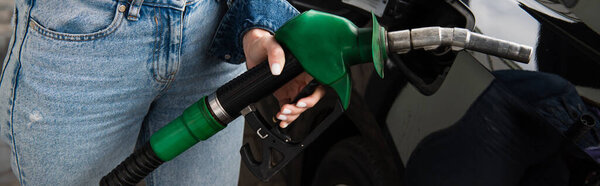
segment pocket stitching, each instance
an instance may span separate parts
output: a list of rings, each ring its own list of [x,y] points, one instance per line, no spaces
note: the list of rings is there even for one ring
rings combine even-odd
[[[116,12],[115,16],[112,21],[107,27],[95,32],[83,34],[75,34],[63,33],[51,30],[41,25],[34,19],[30,17],[30,28],[41,34],[50,38],[61,40],[72,41],[87,41],[97,39],[108,35],[112,33],[119,27],[122,22],[123,17],[122,12],[118,11],[118,7],[122,5],[117,4]]]

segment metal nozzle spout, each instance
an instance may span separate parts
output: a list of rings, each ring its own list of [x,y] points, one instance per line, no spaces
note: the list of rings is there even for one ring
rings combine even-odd
[[[391,52],[402,53],[406,53],[413,49],[433,50],[442,47],[451,47],[452,50],[458,50],[467,49],[521,62],[528,63],[530,59],[532,51],[531,47],[495,38],[472,32],[466,29],[459,28],[426,27],[414,29],[389,32],[387,33],[388,37],[388,50]]]

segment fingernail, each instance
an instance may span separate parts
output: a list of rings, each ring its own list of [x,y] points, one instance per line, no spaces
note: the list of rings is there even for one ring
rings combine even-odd
[[[287,120],[287,116],[283,115],[279,115],[277,118],[280,120],[283,120],[281,121]]]
[[[273,63],[270,68],[271,71],[273,75],[280,75],[282,70],[281,65],[278,63]]]
[[[286,108],[287,109],[283,109],[282,113],[285,114],[291,114],[292,111],[291,110]]]
[[[303,102],[299,102],[295,105],[298,107],[299,107],[303,108],[307,106],[307,104]]]
[[[287,128],[289,124],[290,123],[285,122],[287,123],[283,123],[282,126],[282,128]]]

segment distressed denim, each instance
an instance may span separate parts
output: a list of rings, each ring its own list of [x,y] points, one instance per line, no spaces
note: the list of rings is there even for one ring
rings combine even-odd
[[[226,5],[215,0],[175,0],[117,1],[113,0],[53,1],[17,0],[13,22],[15,30],[3,68],[0,80],[0,126],[2,139],[10,145],[12,153],[11,161],[13,171],[23,185],[97,185],[101,177],[106,174],[129,155],[136,147],[146,142],[152,134],[180,114],[188,106],[246,70],[241,49],[241,36],[251,28],[263,28],[272,32],[298,12],[283,1],[241,0]],[[242,139],[243,119],[237,119],[225,129],[211,138],[198,144],[171,161],[164,164],[145,179],[148,185],[237,185],[240,159],[238,152]]]

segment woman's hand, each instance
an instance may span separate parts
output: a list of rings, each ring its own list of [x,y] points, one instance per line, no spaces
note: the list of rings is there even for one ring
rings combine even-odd
[[[274,75],[279,75],[281,72],[285,63],[285,56],[282,48],[268,31],[256,28],[247,32],[243,38],[243,47],[246,59],[246,62],[248,69],[252,68],[267,59],[272,73]],[[299,99],[295,105],[290,103],[292,100],[313,78],[305,72],[303,72],[295,78],[276,91],[274,95],[279,101],[281,108],[276,117],[281,120],[280,127],[285,128],[299,116],[303,112],[312,107],[324,96],[325,92],[324,88],[320,86],[309,96]]]

